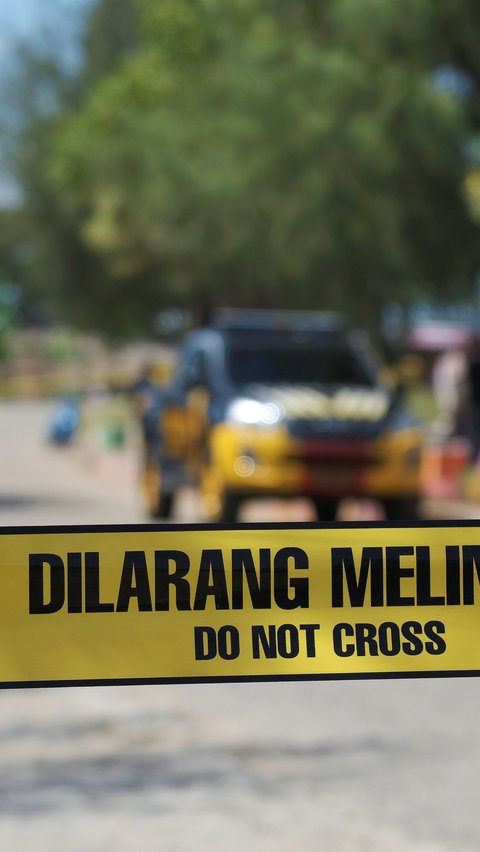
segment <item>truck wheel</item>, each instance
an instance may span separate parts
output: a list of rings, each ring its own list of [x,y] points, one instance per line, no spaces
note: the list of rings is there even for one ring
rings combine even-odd
[[[413,521],[418,520],[420,516],[419,505],[419,500],[416,498],[385,498],[382,502],[386,521]]]
[[[150,518],[155,519],[169,518],[172,513],[174,498],[174,493],[162,492],[161,483],[161,475],[160,471],[156,465],[147,464],[143,473],[143,487],[144,499],[147,511]]]
[[[324,522],[331,522],[335,520],[339,501],[335,499],[313,498],[313,502],[318,516],[318,520]]]
[[[159,494],[158,496],[156,505],[150,510],[150,516],[154,519],[167,519],[171,517],[172,513],[174,498],[174,494]]]
[[[239,495],[225,490],[222,497],[222,501],[218,519],[218,523],[234,523],[237,518],[242,499]]]

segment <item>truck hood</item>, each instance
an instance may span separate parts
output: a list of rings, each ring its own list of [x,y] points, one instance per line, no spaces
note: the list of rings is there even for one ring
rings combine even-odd
[[[244,396],[265,403],[272,403],[278,406],[282,414],[283,421],[293,436],[304,437],[324,435],[370,437],[375,437],[387,424],[393,429],[398,428],[396,421],[400,412],[390,393],[381,388],[362,386],[338,386],[330,388],[312,385],[270,385],[253,383],[243,388]]]
[[[325,418],[378,421],[383,420],[390,406],[390,398],[387,392],[378,388],[351,386],[343,386],[329,390],[322,386],[302,385],[280,385],[272,386],[260,384],[250,384],[245,389],[245,396],[266,403],[273,403],[279,406],[286,419],[298,419]]]

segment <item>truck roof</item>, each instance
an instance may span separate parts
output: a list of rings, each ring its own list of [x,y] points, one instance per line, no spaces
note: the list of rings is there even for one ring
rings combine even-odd
[[[219,331],[288,331],[340,332],[343,328],[343,321],[340,314],[328,311],[277,310],[257,309],[223,309],[215,312],[210,326]]]

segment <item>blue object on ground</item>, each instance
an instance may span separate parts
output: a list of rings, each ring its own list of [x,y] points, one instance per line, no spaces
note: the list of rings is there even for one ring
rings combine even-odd
[[[77,401],[73,399],[65,399],[60,402],[54,413],[49,426],[49,440],[56,445],[67,445],[72,441],[78,429],[80,421],[79,409]]]

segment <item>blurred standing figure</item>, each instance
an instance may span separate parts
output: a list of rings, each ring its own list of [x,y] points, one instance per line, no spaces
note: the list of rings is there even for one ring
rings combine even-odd
[[[130,389],[130,396],[135,414],[138,418],[145,455],[148,456],[150,451],[151,445],[155,438],[156,434],[156,426],[154,414],[157,404],[159,393],[159,389],[154,380],[155,365],[151,363],[146,363],[143,366],[137,379],[132,385]]]
[[[467,436],[471,442],[472,452],[472,460],[477,461],[480,453],[480,337],[477,333],[472,339],[468,348],[466,364],[466,371],[464,387],[465,405],[465,417],[467,421]]]
[[[470,437],[468,424],[469,416],[467,411],[470,407],[469,401],[468,382],[468,358],[464,346],[442,352],[435,362],[432,372],[432,386],[438,411],[441,431],[444,437]]]

